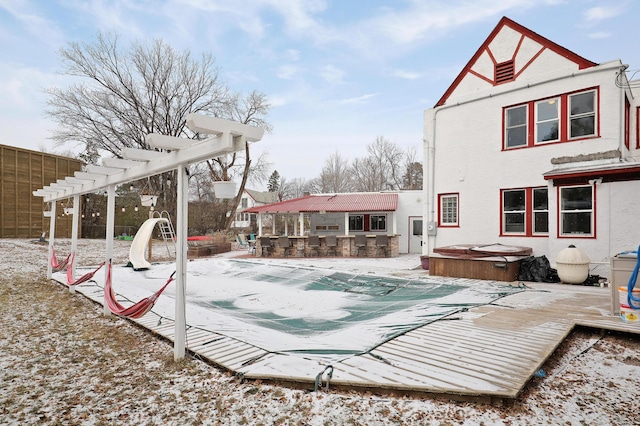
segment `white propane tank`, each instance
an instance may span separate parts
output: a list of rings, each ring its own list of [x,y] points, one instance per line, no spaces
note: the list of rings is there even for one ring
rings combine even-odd
[[[582,284],[588,277],[590,260],[586,253],[573,245],[568,246],[570,247],[564,249],[559,252],[556,258],[557,270],[558,275],[562,282],[570,284]]]

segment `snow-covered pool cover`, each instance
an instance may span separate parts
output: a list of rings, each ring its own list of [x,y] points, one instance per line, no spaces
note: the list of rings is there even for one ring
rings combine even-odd
[[[464,308],[489,303],[501,297],[521,290],[515,287],[491,282],[434,278],[416,280],[368,275],[357,275],[325,269],[270,265],[255,262],[212,258],[189,262],[187,271],[186,301],[187,324],[229,336],[273,352],[294,352],[344,355],[365,352],[401,334]],[[133,301],[140,300],[159,288],[175,268],[175,264],[155,264],[150,270],[138,271],[124,267],[115,267],[113,271],[113,285],[115,292]],[[161,316],[175,318],[175,285],[171,284],[158,300],[153,310]]]

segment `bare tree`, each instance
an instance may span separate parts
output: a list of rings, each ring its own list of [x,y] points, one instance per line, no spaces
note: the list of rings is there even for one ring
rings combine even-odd
[[[286,200],[301,197],[308,193],[312,192],[311,186],[309,181],[303,178],[295,178],[290,181],[284,178],[281,178],[280,187],[280,193],[282,200]]]
[[[337,150],[327,159],[319,177],[310,182],[310,186],[315,193],[334,193],[349,192],[353,191],[354,187],[352,183],[352,179],[351,170],[348,161],[342,158]]]
[[[417,160],[417,154],[414,146],[407,150],[405,156],[404,167],[405,171],[402,180],[402,189],[411,190],[418,190],[423,189],[423,164]]]
[[[240,202],[241,196],[251,173],[258,174],[267,172],[265,167],[252,167],[249,142],[245,142],[244,155],[236,152],[207,161],[212,178],[217,181],[228,181],[233,179],[236,170],[240,170],[241,180],[238,192],[232,202],[229,202],[229,212],[235,212]],[[244,98],[237,94],[230,97],[223,111],[223,117],[245,124],[261,127],[268,133],[273,129],[266,119],[270,107],[266,95],[254,90]],[[225,230],[229,229],[234,219],[234,214],[229,214],[225,223]]]
[[[363,158],[354,160],[352,167],[352,172],[354,179],[356,190],[361,192],[400,189],[402,185],[403,161],[405,154],[402,149],[382,136],[378,136],[374,142],[367,146],[367,156]]]
[[[269,107],[265,95],[255,91],[244,97],[230,92],[218,79],[218,71],[210,54],[204,54],[195,60],[188,51],[178,52],[159,39],[149,43],[134,43],[127,48],[121,47],[117,36],[98,34],[95,43],[71,43],[68,48],[59,50],[65,74],[83,79],[82,83],[72,85],[65,89],[48,89],[47,113],[59,124],[52,138],[58,143],[77,143],[83,146],[84,159],[94,163],[105,152],[119,158],[124,147],[151,149],[145,142],[145,136],[151,132],[178,137],[200,138],[186,127],[186,115],[197,112],[262,127],[269,132],[271,127],[265,120]],[[243,190],[252,166],[248,143],[243,154],[234,154],[211,160],[207,165],[212,178],[216,180],[229,180],[233,177],[231,171],[239,168],[242,179],[240,194]],[[168,204],[175,205],[175,188],[167,184],[170,179],[175,182],[172,171],[150,179],[148,185],[153,193],[163,192]],[[228,228],[231,222],[231,216],[224,225]],[[239,200],[236,196],[235,207]]]

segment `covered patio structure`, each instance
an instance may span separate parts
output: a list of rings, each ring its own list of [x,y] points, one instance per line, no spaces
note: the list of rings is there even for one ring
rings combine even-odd
[[[293,199],[247,209],[246,213],[254,213],[258,215],[258,238],[255,255],[280,257],[293,256],[297,257],[324,256],[348,257],[352,256],[375,257],[395,257],[399,256],[397,222],[398,194],[389,192],[368,193],[314,194]]]

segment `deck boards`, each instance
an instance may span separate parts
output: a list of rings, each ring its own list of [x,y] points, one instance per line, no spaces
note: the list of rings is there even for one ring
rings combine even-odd
[[[626,324],[610,313],[610,293],[608,289],[554,284],[529,283],[526,291],[507,296],[492,304],[475,307],[423,326],[396,337],[366,353],[329,361],[319,356],[306,356],[283,353],[272,353],[251,344],[198,327],[189,327],[187,331],[187,349],[217,365],[226,368],[246,378],[269,380],[312,386],[320,374],[325,384],[328,378],[325,370],[329,364],[333,369],[329,385],[360,389],[415,392],[429,394],[499,398],[515,398],[534,374],[576,325],[636,334],[640,334],[640,325]],[[174,322],[151,312],[135,322],[170,340],[174,334]],[[88,284],[78,286],[77,291],[100,304],[104,301],[99,286]]]

